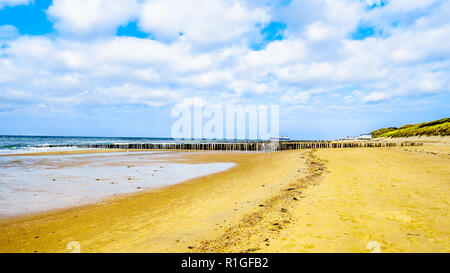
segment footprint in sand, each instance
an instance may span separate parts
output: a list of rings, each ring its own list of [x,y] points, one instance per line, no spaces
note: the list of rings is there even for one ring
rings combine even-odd
[[[369,251],[370,249],[370,253],[381,253],[381,248],[380,244],[376,241],[372,241],[368,242],[368,243],[366,247]]]
[[[411,218],[408,216],[403,215],[398,211],[393,211],[388,217],[388,219],[396,221],[400,221],[404,223],[408,223],[411,222]]]

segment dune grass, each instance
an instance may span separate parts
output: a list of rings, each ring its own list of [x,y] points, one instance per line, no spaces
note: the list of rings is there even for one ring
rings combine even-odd
[[[444,119],[416,124],[411,124],[405,125],[399,128],[395,127],[382,128],[371,132],[371,133],[374,138],[385,137],[399,137],[422,136],[450,136],[450,118],[444,118]]]

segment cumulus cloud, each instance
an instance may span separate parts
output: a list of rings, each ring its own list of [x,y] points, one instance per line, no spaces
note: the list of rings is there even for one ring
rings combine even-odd
[[[254,24],[268,22],[269,17],[265,8],[258,8],[250,9],[246,7],[244,3],[236,1],[220,0],[195,0],[191,1],[175,0],[147,0],[143,5],[140,14],[139,21],[139,25],[143,30],[151,33],[161,39],[172,41],[182,39],[189,43],[201,45],[219,44],[242,39],[253,32],[258,31]]]
[[[101,102],[100,105],[121,103],[142,104],[158,107],[181,99],[190,92],[183,90],[185,83],[194,80],[193,84],[200,87],[208,84],[209,70],[213,67],[214,61],[223,58],[218,54],[194,53],[187,47],[181,44],[166,45],[157,41],[127,37],[115,37],[98,40],[90,43],[60,39],[53,40],[47,37],[30,37],[26,36],[6,42],[8,46],[0,51],[8,58],[0,58],[0,68],[3,72],[0,77],[0,84],[6,90],[2,96],[15,97],[19,101],[29,103],[28,99],[16,90],[22,90],[34,94],[36,98],[35,103],[42,103],[53,104],[57,101],[61,107],[72,107],[78,104],[85,103]],[[25,82],[19,78],[28,78]]]
[[[287,106],[310,104],[320,110],[332,100],[340,108],[386,102],[393,99],[410,98],[446,93],[450,90],[450,26],[448,19],[450,8],[448,2],[426,1],[408,1],[409,7],[398,8],[400,2],[392,1],[382,7],[377,1],[292,1],[286,6],[276,7],[255,1],[174,1],[55,0],[47,12],[60,33],[75,35],[45,36],[17,36],[17,30],[8,26],[0,27],[0,81],[2,103],[10,101],[12,105],[43,105],[68,109],[84,105],[98,106],[127,104],[159,107],[176,104],[207,103],[277,103]],[[270,20],[279,20],[286,23],[286,37],[282,40],[268,42],[267,46],[259,50],[252,49],[249,36],[256,35],[262,26]],[[154,40],[131,37],[117,37],[113,35],[118,26],[126,24],[135,19],[141,29],[154,35]],[[388,35],[374,36],[352,41],[351,36],[362,20],[384,29],[387,24]],[[392,28],[390,19],[394,15],[402,22]],[[380,7],[367,9],[374,4]],[[419,9],[422,13],[410,14]]]
[[[53,0],[52,4],[47,11],[48,17],[54,22],[54,26],[59,32],[74,35],[104,34],[105,33],[114,34],[118,26],[126,24],[133,19],[139,7],[138,0]]]
[[[222,44],[232,41],[238,41],[255,39],[259,34],[256,24],[263,24],[268,22],[270,18],[266,7],[249,8],[241,1],[217,0],[197,0],[193,1],[171,0],[54,0],[47,12],[50,19],[54,22],[54,26],[60,33],[81,36],[108,34],[114,34],[119,26],[123,26],[132,21],[137,21],[140,29],[165,42],[183,41],[193,46],[206,46]]]
[[[321,39],[327,39],[329,34],[333,38],[346,36],[348,32],[353,30],[364,15],[365,6],[364,2],[348,0],[337,1],[329,0],[314,0],[308,1],[296,0],[292,0],[289,5],[283,6],[278,9],[271,11],[275,20],[286,22],[288,35],[295,36],[304,35],[314,40]]]

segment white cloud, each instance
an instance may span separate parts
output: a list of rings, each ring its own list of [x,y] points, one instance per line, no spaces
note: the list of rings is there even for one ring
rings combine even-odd
[[[264,8],[249,9],[242,3],[237,1],[217,0],[195,0],[191,1],[175,0],[148,0],[143,4],[140,15],[139,25],[143,30],[153,34],[160,39],[172,41],[179,39],[181,33],[185,42],[197,45],[205,45],[218,44],[241,39],[257,30],[254,25],[257,23],[264,23],[269,20],[269,16]]]
[[[158,73],[156,73],[153,69],[149,68],[145,69],[140,69],[136,70],[136,76],[141,79],[145,81],[151,82],[155,82],[159,81],[160,77]]]
[[[438,0],[390,0],[388,5],[386,5],[384,12],[390,13],[397,12],[402,12],[400,13],[408,12],[419,9],[423,9],[427,8],[436,3],[440,1]]]
[[[304,42],[301,40],[285,40],[281,41],[275,41],[269,44],[264,50],[256,51],[250,51],[242,60],[242,65],[252,67],[263,70],[266,68],[276,68],[277,66],[300,62],[307,56],[307,49]]]
[[[175,102],[192,95],[182,87],[188,83],[199,88],[209,86],[229,72],[209,72],[214,63],[213,59],[220,60],[223,54],[202,54],[191,52],[189,48],[181,44],[166,45],[157,41],[127,37],[119,37],[102,39],[91,42],[70,41],[63,39],[53,39],[41,37],[22,37],[8,42],[8,47],[2,50],[8,58],[0,58],[0,68],[3,72],[0,76],[0,86],[15,86],[17,90],[24,90],[29,91],[37,96],[36,103],[50,104],[57,102],[62,105],[54,107],[72,107],[81,103],[89,104],[96,103],[100,105],[125,103],[150,105],[155,107],[165,105],[169,102]],[[23,96],[17,96],[17,100],[23,100]],[[27,78],[27,81],[20,81],[20,78]],[[11,93],[10,97],[14,97],[16,93]]]
[[[366,102],[378,102],[389,98],[391,96],[383,92],[371,92],[371,93],[363,97],[363,101]]]
[[[380,0],[366,0],[367,5],[371,7],[375,5],[378,6],[382,4],[382,1]]]
[[[264,24],[270,20],[266,7],[249,8],[241,1],[215,0],[196,0],[192,1],[174,0],[54,0],[47,12],[50,19],[54,22],[54,26],[60,33],[81,36],[105,34],[114,34],[118,27],[136,20],[141,30],[150,33],[157,38],[166,42],[183,41],[191,46],[203,47],[245,40],[246,43],[260,35],[257,23]]]
[[[273,91],[273,90],[269,85],[269,83],[259,83],[240,79],[242,80],[234,80],[229,82],[228,88],[229,88],[238,94],[248,93],[253,94],[264,94],[264,93]]]
[[[288,35],[298,37],[299,34],[302,33],[313,38],[322,37],[322,35],[330,34],[335,37],[339,37],[344,38],[349,32],[356,28],[358,23],[364,15],[365,6],[363,2],[347,0],[338,1],[330,0],[313,0],[309,1],[297,0],[292,0],[290,4],[272,12],[275,20],[286,22],[287,24]]]
[[[434,18],[436,14],[433,14],[431,17],[429,13],[434,13],[450,3],[448,1],[434,0],[390,0],[386,5],[374,9],[367,13],[363,20],[379,27],[379,29],[383,29],[384,33],[389,33],[399,27],[407,27],[415,23],[422,18]],[[447,14],[446,18],[448,18]]]
[[[326,25],[321,22],[315,22],[315,23],[308,25],[305,32],[307,39],[311,40],[312,41],[319,41],[331,39],[335,39],[335,38],[340,36],[339,30],[338,32],[333,25]]]
[[[381,103],[395,99],[410,98],[450,92],[450,26],[448,19],[450,5],[444,4],[435,7],[431,4],[425,6],[416,5],[414,10],[425,8],[427,12],[407,23],[389,30],[389,35],[372,37],[356,41],[349,38],[360,21],[367,18],[376,24],[378,15],[388,6],[366,11],[364,2],[336,1],[295,1],[283,11],[287,16],[287,34],[284,40],[271,42],[263,49],[257,51],[250,49],[248,38],[256,31],[255,22],[265,22],[273,15],[275,19],[283,12],[264,7],[230,1],[197,1],[201,7],[185,1],[146,1],[139,16],[133,9],[125,9],[124,15],[116,16],[123,2],[81,1],[54,1],[49,11],[61,32],[82,35],[83,39],[74,38],[69,35],[55,36],[17,36],[0,42],[0,79],[1,97],[16,104],[44,105],[49,108],[70,109],[79,105],[103,106],[107,105],[138,104],[159,107],[171,104],[214,103],[279,103],[286,106],[303,105],[317,109],[332,102],[343,108],[350,104]],[[155,35],[157,40],[96,34],[111,33],[118,27],[134,17],[139,18],[138,25]],[[179,32],[184,32],[183,39],[179,39]],[[15,29],[9,28],[11,34]]]
[[[189,77],[186,81],[192,83],[196,86],[204,88],[207,87],[215,87],[223,85],[233,80],[233,75],[228,71],[219,71],[214,70],[210,71]]]
[[[62,33],[82,36],[92,34],[100,34],[105,33],[114,34],[117,28],[121,25],[125,25],[134,18],[139,8],[138,0],[54,0],[47,12],[48,16],[54,23],[55,28]]]
[[[11,6],[23,5],[27,5],[35,0],[0,0],[0,9],[4,8],[6,6]]]
[[[290,90],[283,95],[280,100],[284,103],[287,104],[306,104],[311,96],[311,92],[309,91],[302,91],[298,92]]]
[[[15,27],[11,25],[0,25],[0,40],[3,39],[7,39],[17,37],[19,34],[18,29]]]

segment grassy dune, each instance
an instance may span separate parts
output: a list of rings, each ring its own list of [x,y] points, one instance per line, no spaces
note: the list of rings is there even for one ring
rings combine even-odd
[[[446,118],[430,122],[426,122],[417,124],[412,124],[405,125],[399,128],[395,127],[382,128],[372,132],[371,133],[374,138],[385,137],[401,137],[424,136],[450,136],[450,118]]]

